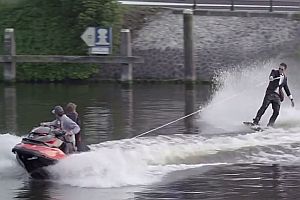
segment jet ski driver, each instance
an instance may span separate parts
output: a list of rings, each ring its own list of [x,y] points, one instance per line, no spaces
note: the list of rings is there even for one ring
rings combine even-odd
[[[56,118],[54,121],[48,122],[43,122],[39,124],[42,126],[53,126],[62,130],[66,132],[65,137],[66,143],[66,147],[64,148],[64,152],[67,154],[74,153],[72,152],[76,151],[75,140],[75,134],[79,133],[80,131],[80,127],[71,119],[65,114],[64,109],[60,106],[55,106],[53,110],[52,111],[53,115],[54,113]]]

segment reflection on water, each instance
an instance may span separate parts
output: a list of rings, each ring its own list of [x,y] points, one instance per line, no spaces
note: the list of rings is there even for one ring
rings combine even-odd
[[[89,188],[69,187],[66,185],[62,185],[54,181],[40,181],[29,179],[25,179],[21,185],[15,184],[15,191],[11,191],[6,185],[2,185],[0,197],[6,200],[14,199],[27,200],[80,200],[91,199],[122,200],[133,199],[137,200],[164,199],[181,200],[190,199],[197,200],[201,199],[210,200],[251,200],[255,199],[260,200],[265,200],[269,199],[276,200],[287,200],[298,199],[300,191],[299,187],[300,179],[299,166],[282,166],[275,164],[236,164],[230,165],[211,166],[180,171],[168,174],[160,183],[147,187],[100,188]],[[14,192],[13,197],[4,194]]]
[[[4,96],[3,94],[4,99],[3,103],[4,111],[4,115],[1,116],[5,116],[6,120],[5,119],[5,124],[7,128],[7,130],[9,130],[13,133],[15,133],[17,130],[17,111],[16,88],[12,86],[9,86],[4,88]]]
[[[70,101],[77,103],[85,141],[93,148],[91,152],[73,155],[53,166],[52,171],[57,179],[49,181],[38,181],[30,179],[17,164],[10,149],[22,138],[8,134],[0,134],[0,199],[45,200],[67,200],[104,199],[108,200],[147,199],[215,199],[237,200],[296,199],[299,195],[299,167],[297,163],[300,151],[300,138],[298,122],[294,122],[298,111],[291,111],[291,115],[281,119],[281,123],[289,122],[290,126],[283,129],[271,129],[259,133],[241,132],[227,132],[217,133],[204,131],[205,123],[195,123],[199,115],[192,116],[150,133],[145,137],[128,140],[123,140],[140,134],[198,110],[200,106],[206,105],[211,96],[211,87],[207,85],[198,85],[193,88],[178,84],[138,84],[129,89],[117,84],[85,84],[79,85],[57,84],[17,84],[13,86],[0,85],[0,133],[15,133],[22,136],[41,121],[48,121],[54,118],[50,111],[54,105],[65,105]],[[227,118],[229,112],[218,111],[217,103],[205,110],[211,120],[203,121],[213,123],[223,117]],[[230,114],[234,113],[239,98],[220,107],[230,109]],[[240,110],[236,110],[235,117],[241,118]],[[220,102],[224,101],[223,96],[219,94]],[[205,112],[201,112],[200,116],[205,118]],[[231,95],[231,90],[224,95]],[[245,94],[245,98],[249,99],[249,95]]]
[[[185,90],[185,116],[189,115],[189,114],[193,113],[197,110],[200,108],[195,108],[195,103],[196,93],[195,89],[193,85],[186,85]],[[194,128],[195,128],[193,117],[194,119],[194,115],[189,116],[191,117],[185,118],[184,123],[185,121],[186,132],[189,133],[193,133],[195,132]]]
[[[269,199],[276,200],[280,200],[284,199],[288,200],[293,199],[298,199],[300,179],[299,166],[280,166],[276,164],[271,165],[253,164],[234,164],[236,165],[221,166],[212,168],[206,172],[201,169],[194,169],[193,172],[189,171],[190,174],[185,176],[184,178],[170,183],[157,185],[142,192],[136,192],[136,200],[157,199],[172,199],[176,200],[189,199],[224,200],[251,200],[255,199],[260,200],[265,200]],[[179,176],[177,171],[176,174],[171,174],[166,179],[172,179],[172,176]]]
[[[97,144],[106,141],[115,140],[132,137],[177,119],[197,110],[201,104],[205,104],[210,97],[211,91],[210,85],[198,85],[193,88],[187,88],[183,85],[177,84],[138,84],[128,88],[117,84],[102,84],[80,84],[76,85],[60,84],[30,84],[0,85],[0,133],[8,133],[22,136],[29,131],[32,127],[37,126],[40,122],[52,120],[54,117],[50,112],[55,105],[65,105],[71,101],[78,105],[77,109],[80,115],[82,125],[84,141],[89,144]],[[142,190],[137,186],[133,187],[98,189],[70,187],[54,181],[38,181],[25,178],[26,179],[16,180],[17,185],[4,187],[5,183],[1,181],[0,186],[4,189],[0,191],[4,195],[2,199],[47,200],[70,199],[74,200],[76,199],[81,200],[90,197],[90,199],[133,199],[134,192]],[[150,133],[148,135],[170,134],[179,133],[183,134],[188,132],[191,133],[197,131],[194,125],[195,117],[190,117]],[[6,166],[14,166],[17,170],[14,158],[10,151],[9,147],[4,147],[0,155],[5,155],[3,171],[9,170]],[[5,139],[10,140],[11,144],[17,139],[6,136]],[[15,183],[13,176],[11,180],[6,180],[10,183]]]
[[[16,193],[16,198],[19,199],[41,200],[53,200],[57,198],[53,198],[54,194],[49,193],[51,192],[50,188],[54,186],[54,184],[48,181],[28,180],[26,181],[25,181],[23,186],[21,188],[20,187]]]
[[[18,135],[23,135],[40,122],[52,120],[54,116],[50,112],[52,107],[59,104],[63,106],[70,102],[74,102],[78,105],[78,109],[81,119],[83,132],[88,143],[98,143],[102,141],[112,140],[116,139],[129,138],[177,119],[198,110],[199,106],[206,102],[211,92],[209,85],[198,85],[192,88],[177,84],[149,84],[145,85],[139,84],[128,88],[117,84],[89,84],[77,85],[55,84],[19,84],[12,86],[0,85],[0,91],[3,95],[0,104],[0,124],[0,133],[14,133]],[[155,134],[192,133],[196,131],[194,124],[195,117],[191,116],[150,134]]]

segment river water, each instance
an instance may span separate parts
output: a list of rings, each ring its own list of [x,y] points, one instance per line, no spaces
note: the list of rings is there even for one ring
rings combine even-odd
[[[259,200],[274,199],[297,199],[300,193],[299,185],[300,181],[300,112],[297,107],[300,97],[299,73],[296,64],[289,64],[289,79],[290,87],[295,99],[296,107],[291,109],[287,96],[284,102],[275,128],[269,128],[262,132],[252,132],[240,122],[252,119],[261,103],[267,83],[267,77],[270,71],[278,63],[271,62],[259,67],[255,67],[222,73],[216,80],[216,85],[198,85],[193,88],[187,87],[182,84],[135,84],[131,88],[123,87],[119,84],[104,83],[82,84],[30,84],[0,85],[0,199],[7,200],[19,199],[26,200],[65,200],[104,199],[108,200],[143,199],[255,199]],[[17,163],[10,149],[33,127],[44,121],[53,120],[50,110],[56,105],[64,105],[70,101],[75,102],[78,106],[78,111],[81,117],[84,140],[92,151],[73,155],[48,168],[55,178],[48,180],[32,180]],[[264,127],[271,113],[270,107],[260,122]],[[151,131],[142,137],[132,138],[166,124],[170,124],[157,130]],[[199,110],[191,117],[176,121],[185,115]]]

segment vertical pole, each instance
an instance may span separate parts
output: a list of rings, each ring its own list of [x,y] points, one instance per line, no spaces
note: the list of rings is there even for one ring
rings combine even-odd
[[[122,29],[121,32],[121,55],[124,56],[131,56],[132,54],[131,43],[131,39],[130,30],[128,29]],[[131,83],[132,81],[132,64],[128,64],[128,63],[126,64],[122,64],[122,68],[121,81],[125,83]]]
[[[269,11],[272,12],[273,10],[273,0],[270,0],[270,6]]]
[[[12,56],[15,56],[16,54],[16,46],[15,42],[14,29],[10,28],[6,28],[8,29],[5,29],[4,38],[4,55],[11,56],[11,62],[5,63],[4,64],[4,81],[10,82],[14,82],[16,77],[16,64]]]
[[[185,9],[183,12],[184,22],[184,57],[185,77],[185,81],[190,82],[188,81],[194,82],[196,79],[196,74],[195,76],[196,71],[195,69],[194,62],[193,35],[193,11],[189,9]]]
[[[196,1],[197,0],[193,0],[193,10],[195,10],[197,6]]]

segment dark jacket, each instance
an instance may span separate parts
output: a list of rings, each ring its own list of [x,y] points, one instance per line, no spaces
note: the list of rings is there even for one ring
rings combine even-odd
[[[66,115],[71,119],[78,125],[80,126],[80,120],[77,113],[75,112],[71,112],[73,113],[67,113]]]
[[[77,112],[73,112],[65,114],[74,122],[79,126],[80,126],[80,120]],[[75,136],[75,144],[77,148],[77,151],[84,151],[82,150],[81,141],[81,134],[79,131]]]
[[[287,78],[285,75],[283,81],[280,86],[279,84],[280,80],[278,77],[280,77],[280,73],[279,70],[272,70],[270,76],[272,76],[275,80],[269,82],[269,84],[266,91],[266,94],[270,94],[275,93],[279,94],[282,102],[283,100],[283,94],[282,89],[283,87],[286,93],[288,97],[289,96],[291,95],[287,82]],[[279,79],[276,79],[277,78]]]

